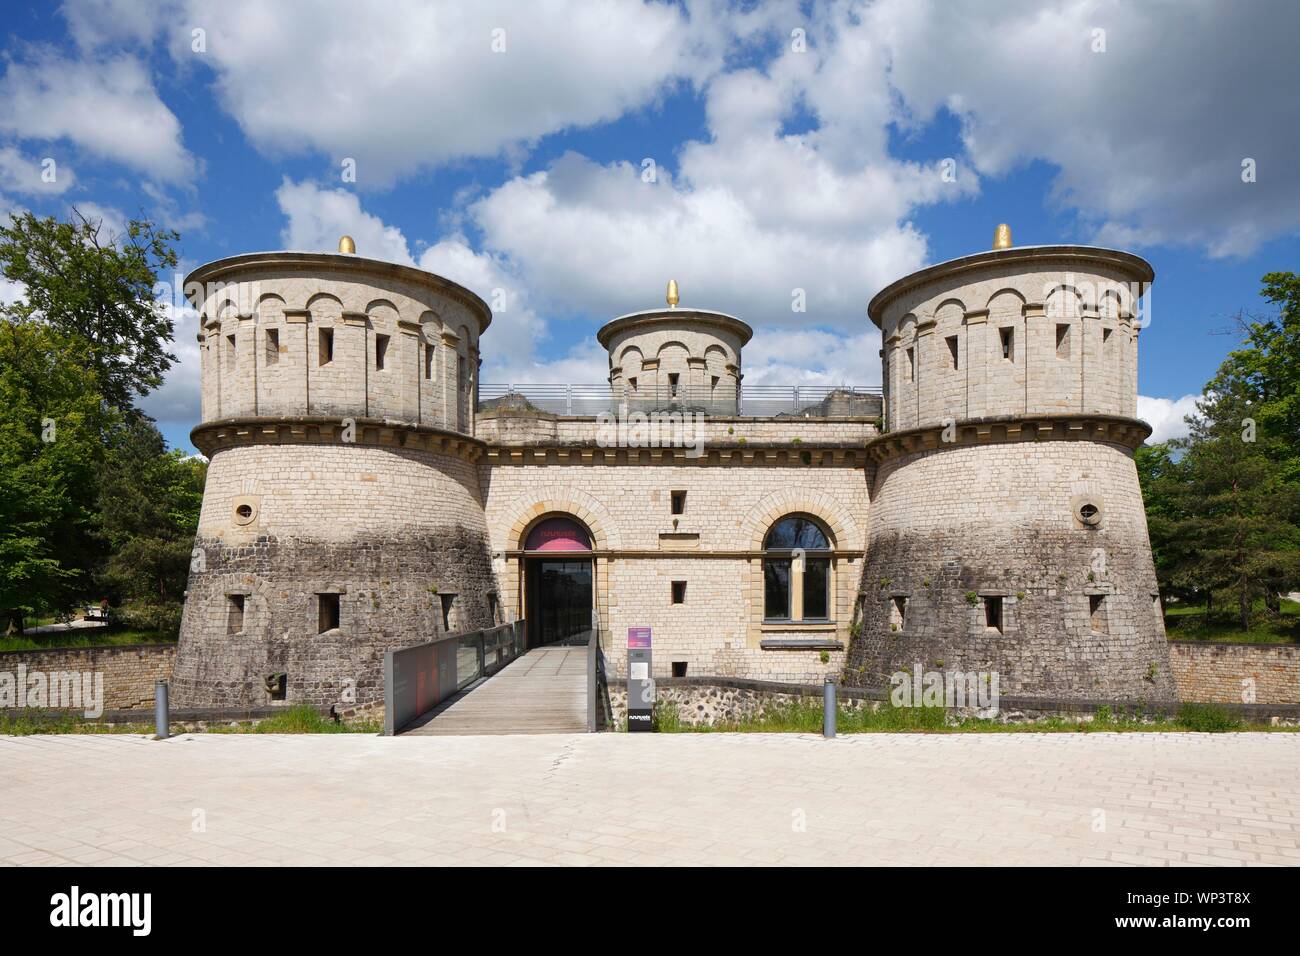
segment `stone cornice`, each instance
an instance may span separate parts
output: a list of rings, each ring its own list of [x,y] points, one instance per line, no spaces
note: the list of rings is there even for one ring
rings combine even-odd
[[[465,306],[478,320],[480,334],[487,329],[492,317],[487,303],[472,291],[444,277],[410,266],[347,254],[302,252],[298,251],[270,251],[242,254],[210,262],[198,267],[184,279],[188,297],[192,285],[204,286],[214,282],[240,282],[249,272],[272,271],[343,280],[358,277],[377,277],[401,280],[433,290]],[[196,308],[203,308],[201,297],[198,302],[191,299]]]
[[[939,424],[886,433],[868,442],[865,447],[869,460],[876,464],[914,452],[968,446],[1056,440],[1080,440],[1120,444],[1134,450],[1150,436],[1152,429],[1145,421],[1124,416],[1073,413],[1063,414],[1023,415],[961,420],[952,424],[953,438],[947,441],[943,437],[947,426]]]
[[[296,417],[242,417],[203,423],[193,429],[190,437],[194,446],[207,456],[225,448],[256,445],[283,444],[380,446],[451,454],[472,462],[483,456],[486,444],[471,436],[429,426],[360,417],[351,419],[355,424],[355,442],[343,441],[344,419],[324,416],[300,416]]]

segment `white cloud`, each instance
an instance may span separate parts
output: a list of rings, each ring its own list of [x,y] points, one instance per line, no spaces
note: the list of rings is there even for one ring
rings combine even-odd
[[[697,74],[713,59],[681,11],[669,5],[628,2],[594,4],[580,0],[538,0],[525,4],[494,0],[469,4],[446,0],[280,2],[269,6],[261,0],[192,0],[172,41],[176,58],[213,67],[220,100],[255,145],[273,156],[318,151],[335,160],[357,159],[359,186],[386,185],[399,175],[465,157],[492,156],[560,130],[612,120],[652,101],[674,78]],[[197,59],[190,53],[190,24],[207,29],[207,52]],[[505,52],[492,52],[495,30],[504,31]]]
[[[918,125],[944,105],[962,118],[965,147],[980,173],[998,176],[1038,157],[1059,167],[1053,195],[1094,227],[1096,242],[1193,243],[1214,256],[1249,254],[1265,240],[1295,232],[1300,220],[1300,191],[1295,188],[1295,156],[1300,150],[1300,118],[1294,38],[1300,31],[1300,5],[1278,4],[1252,14],[1232,5],[1190,4],[1168,0],[1129,4],[1111,0],[1013,0],[997,4],[886,0],[866,12],[854,32],[881,38],[890,55],[890,78]],[[1242,160],[1257,160],[1258,181],[1242,183]],[[1104,31],[1105,52],[1094,52],[1098,30]]]
[[[1139,395],[1137,399],[1137,416],[1152,426],[1153,432],[1147,443],[1156,444],[1172,439],[1186,437],[1190,431],[1184,419],[1186,415],[1196,415],[1196,404],[1203,397],[1199,395],[1186,395],[1175,400]]]
[[[86,59],[67,58],[47,49],[37,49],[25,58],[11,59],[0,82],[0,131],[23,140],[50,141],[68,140],[86,151],[167,182],[187,182],[195,172],[195,161],[182,145],[180,122],[161,100],[144,65],[130,54]],[[55,148],[53,157],[63,162]]]
[[[73,184],[75,177],[70,166],[58,163],[53,157],[29,157],[13,146],[0,146],[0,188],[28,195],[56,195],[65,191]]]
[[[363,211],[357,195],[341,188],[325,188],[310,182],[295,182],[285,177],[276,192],[276,198],[281,211],[286,217],[286,225],[281,235],[284,248],[301,251],[337,252],[339,238],[345,234],[353,237],[359,256],[410,265],[413,261],[405,238],[399,229],[385,224],[378,218]]]
[[[193,426],[200,421],[200,355],[196,337],[199,331],[198,313],[191,306],[180,307],[164,301],[163,306],[167,309],[174,323],[174,340],[169,347],[178,360],[166,374],[163,385],[138,401],[140,408],[157,421],[160,427]]]
[[[0,307],[9,306],[23,299],[26,293],[26,287],[24,283],[6,279],[0,275]]]

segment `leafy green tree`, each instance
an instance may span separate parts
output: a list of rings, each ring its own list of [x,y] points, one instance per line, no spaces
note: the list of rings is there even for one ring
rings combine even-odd
[[[177,358],[167,349],[175,331],[169,312],[153,295],[161,272],[175,267],[178,260],[171,244],[178,238],[177,233],[156,228],[151,222],[131,220],[124,236],[102,237],[101,222],[87,219],[76,211],[67,222],[23,212],[12,217],[8,225],[0,225],[0,269],[5,277],[26,286],[22,300],[6,309],[9,316],[19,320],[39,319],[63,335],[76,336],[85,344],[88,361],[96,373],[99,390],[108,404],[122,411],[130,410],[134,399],[156,388]]]
[[[66,607],[88,583],[92,566],[100,554],[94,531],[99,468],[105,455],[105,438],[116,418],[102,401],[84,343],[39,322],[0,320],[0,609],[6,613],[9,630],[21,629],[25,615],[39,608]]]
[[[126,423],[104,466],[99,499],[100,531],[108,546],[108,555],[98,579],[113,592],[113,597],[127,602],[124,612],[129,623],[155,630],[172,630],[178,625],[207,469],[202,460],[189,458],[179,451],[167,451],[162,436],[151,422],[138,417]]]
[[[1263,299],[1278,306],[1277,315],[1238,320],[1244,342],[1226,357],[1188,422],[1189,437],[1140,451],[1138,463],[1162,592],[1204,600],[1209,611],[1217,593],[1233,603],[1240,628],[1248,631],[1255,602],[1261,598],[1271,612],[1279,611],[1278,592],[1295,586],[1300,579],[1300,276],[1276,271],[1263,277]]]

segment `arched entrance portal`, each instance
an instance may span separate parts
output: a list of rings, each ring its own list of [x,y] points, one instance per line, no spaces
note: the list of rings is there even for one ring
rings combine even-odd
[[[551,516],[541,520],[528,532],[524,544],[525,558],[526,616],[529,647],[560,643],[586,643],[591,634],[593,601],[593,563],[591,555],[591,536],[585,527],[573,517]]]

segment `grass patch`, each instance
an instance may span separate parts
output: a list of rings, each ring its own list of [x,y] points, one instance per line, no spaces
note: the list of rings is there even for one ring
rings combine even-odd
[[[112,628],[87,630],[80,629],[58,632],[29,635],[0,636],[0,651],[44,650],[54,648],[77,647],[114,646],[146,644],[176,643],[177,635],[135,630],[116,630]]]
[[[1031,722],[1007,723],[992,719],[950,716],[944,708],[895,708],[885,704],[876,709],[838,707],[837,733],[1057,733],[1208,732],[1251,731],[1298,732],[1300,727],[1250,724],[1232,715],[1225,707],[1209,704],[1183,704],[1175,716],[1112,712],[1110,708],[1101,707],[1087,720],[1055,716]],[[708,727],[683,723],[674,701],[663,701],[656,705],[652,724],[662,733],[822,733],[823,708],[819,700],[808,698],[770,707],[757,717],[740,721],[721,722]]]
[[[110,725],[71,714],[65,716],[34,718],[25,716],[11,717],[0,713],[0,736],[23,736],[39,734],[130,734],[153,733],[154,728],[150,723]]]
[[[1280,603],[1280,615],[1268,615],[1262,602],[1256,603],[1250,628],[1242,631],[1237,614],[1217,611],[1207,617],[1204,606],[1172,605],[1166,609],[1164,621],[1169,640],[1210,641],[1259,644],[1287,644],[1300,643],[1300,603],[1283,599]]]
[[[241,723],[236,725],[210,726],[206,732],[211,733],[246,734],[302,734],[325,733],[358,733],[377,734],[383,731],[382,721],[373,720],[345,721],[336,722],[308,705],[296,705],[272,717],[262,720],[256,724]]]

